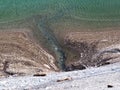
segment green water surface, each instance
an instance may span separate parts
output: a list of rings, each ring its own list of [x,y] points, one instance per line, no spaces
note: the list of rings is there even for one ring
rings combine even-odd
[[[69,17],[71,18],[80,20],[85,21],[97,21],[102,22],[100,21],[106,22],[104,21],[112,22],[116,22],[120,21],[120,0],[0,0],[0,22],[3,22],[12,20],[21,19],[35,15],[47,15],[49,18],[56,15],[56,14],[58,15],[62,13],[63,16]]]

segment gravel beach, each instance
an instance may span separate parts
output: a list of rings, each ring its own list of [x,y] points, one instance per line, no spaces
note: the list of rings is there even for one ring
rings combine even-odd
[[[30,75],[32,76],[16,77],[11,77],[0,79],[0,90],[109,90],[109,88],[111,88],[110,90],[120,90],[120,77],[119,79],[120,73],[120,63],[115,63],[113,64],[104,66],[96,68],[90,68],[85,70],[73,71],[69,72],[65,72],[51,73],[46,75],[48,76],[35,76],[37,77]]]

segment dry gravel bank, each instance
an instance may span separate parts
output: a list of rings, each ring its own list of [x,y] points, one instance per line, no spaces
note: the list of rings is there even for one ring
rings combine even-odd
[[[104,66],[97,68],[91,68],[84,70],[80,71],[63,72],[47,74],[47,76],[39,77],[28,76],[20,77],[12,77],[1,79],[0,80],[0,90],[33,90],[109,90],[111,88],[111,90],[119,90],[120,88],[120,77],[119,79],[120,73],[120,63],[115,63],[113,64]],[[110,85],[114,87],[109,87],[108,85]],[[58,83],[58,80],[62,80],[60,81]],[[69,79],[66,79],[67,78]]]

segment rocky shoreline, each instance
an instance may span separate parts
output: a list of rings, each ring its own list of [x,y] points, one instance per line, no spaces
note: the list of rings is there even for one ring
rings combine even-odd
[[[101,88],[105,90],[107,90],[109,89],[109,85],[111,85],[112,90],[119,90],[120,88],[120,82],[119,78],[120,72],[120,63],[114,63],[114,64],[103,66],[102,66],[98,68],[89,68],[85,70],[73,71],[69,72],[65,72],[51,73],[47,74],[47,76],[39,76],[35,77],[31,75],[31,76],[16,77],[12,77],[0,79],[0,90],[17,90],[25,90],[25,89],[29,90],[33,89],[31,90],[80,90],[78,89],[85,90],[101,90]]]

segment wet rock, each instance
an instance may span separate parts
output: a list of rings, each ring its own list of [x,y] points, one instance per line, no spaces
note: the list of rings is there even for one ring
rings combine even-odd
[[[37,73],[32,76],[46,76],[46,73]]]
[[[107,85],[108,88],[113,88],[113,85]]]

